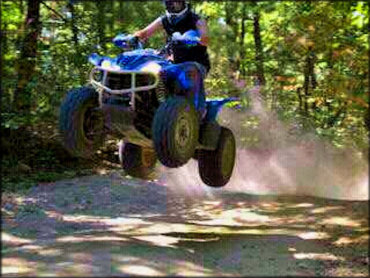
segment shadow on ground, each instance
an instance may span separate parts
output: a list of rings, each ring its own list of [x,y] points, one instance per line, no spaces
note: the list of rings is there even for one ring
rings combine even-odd
[[[2,202],[3,229],[2,236],[2,274],[9,276],[32,276],[39,275],[76,276],[177,275],[190,276],[207,275],[211,276],[236,275],[251,276],[259,275],[270,276],[294,275],[359,276],[368,276],[368,202],[329,200],[324,198],[268,195],[260,196],[214,190],[211,195],[191,197],[182,195],[158,183],[123,178],[117,173],[105,176],[93,176],[61,181],[32,188],[26,196],[3,195]]]

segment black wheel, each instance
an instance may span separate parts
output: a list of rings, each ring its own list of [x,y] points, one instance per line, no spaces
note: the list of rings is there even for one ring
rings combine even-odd
[[[59,129],[63,142],[62,142],[67,151],[74,156],[87,158],[91,157],[104,142],[104,118],[102,112],[96,109],[99,105],[98,100],[98,94],[92,87],[83,87],[70,90],[60,106]]]
[[[154,171],[155,165],[157,160],[156,155],[154,150],[150,148],[145,148],[138,145],[122,141],[120,141],[119,146],[119,159],[122,167],[126,173],[133,177],[145,179],[150,178]]]
[[[153,121],[152,130],[154,146],[159,160],[165,166],[174,168],[185,164],[194,154],[195,149],[198,143],[199,131],[198,116],[194,106],[183,97],[176,96],[168,99],[160,105],[156,112]]]
[[[221,132],[218,144],[217,149],[213,151],[209,150],[199,150],[198,155],[198,163],[200,176],[203,182],[209,186],[216,187],[221,187],[225,185],[229,180],[232,174],[235,162],[236,152],[236,145],[234,136],[231,130],[225,127],[221,127]]]

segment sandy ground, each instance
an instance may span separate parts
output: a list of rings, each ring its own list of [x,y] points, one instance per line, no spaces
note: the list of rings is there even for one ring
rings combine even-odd
[[[259,276],[369,276],[368,235],[368,201],[333,200],[325,198],[269,195],[254,195],[211,188],[203,194],[187,194],[173,186],[166,186],[160,182],[148,182],[122,177],[120,171],[113,171],[105,175],[88,176],[74,179],[42,184],[31,189],[28,194],[22,196],[2,194],[2,276],[125,276],[138,275],[161,276]]]

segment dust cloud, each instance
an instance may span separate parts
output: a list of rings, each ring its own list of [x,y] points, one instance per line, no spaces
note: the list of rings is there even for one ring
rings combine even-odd
[[[190,197],[203,196],[212,196],[215,192],[224,191],[240,192],[257,195],[289,195],[312,196],[334,199],[349,200],[369,200],[368,161],[366,157],[356,150],[350,149],[340,150],[336,149],[327,142],[319,139],[312,133],[299,136],[293,133],[295,123],[287,123],[279,121],[274,113],[266,109],[263,101],[260,96],[258,87],[255,87],[248,92],[251,99],[251,107],[246,111],[240,111],[229,108],[223,108],[218,119],[220,124],[231,129],[236,137],[237,147],[237,156],[233,174],[228,184],[222,188],[212,188],[205,185],[199,177],[197,161],[191,159],[186,165],[179,168],[172,169],[161,166],[159,182],[167,186],[180,194]],[[245,143],[245,138],[258,141],[257,145],[250,146]],[[258,122],[253,125],[253,121],[246,122],[247,119],[254,119]]]

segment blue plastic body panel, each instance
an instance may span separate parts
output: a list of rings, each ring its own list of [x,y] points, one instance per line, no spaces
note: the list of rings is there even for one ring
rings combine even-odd
[[[227,103],[237,101],[239,100],[239,98],[233,97],[228,97],[230,98],[218,99],[210,99],[206,100],[207,113],[205,117],[205,121],[209,122],[214,121],[216,120],[217,116],[223,105],[224,105]]]

